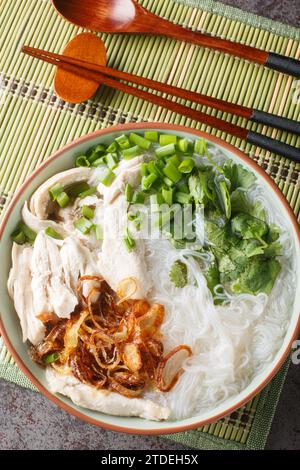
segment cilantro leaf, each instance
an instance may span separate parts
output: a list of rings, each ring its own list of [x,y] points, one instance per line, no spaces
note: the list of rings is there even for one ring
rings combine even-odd
[[[242,293],[242,292],[256,295],[261,292],[268,294],[270,293],[274,285],[276,279],[281,269],[280,264],[277,260],[273,259],[267,260],[262,257],[253,257],[244,271],[237,280],[232,284],[231,289],[236,293]]]
[[[225,180],[224,179],[222,180],[216,181],[216,192],[221,209],[227,219],[230,219],[231,215],[231,201],[229,191]]]
[[[282,250],[282,246],[280,242],[273,242],[265,248],[264,252],[264,256],[268,258],[274,258],[280,255]]]
[[[187,268],[186,264],[178,260],[174,262],[169,273],[169,277],[170,279],[176,287],[181,288],[185,287],[187,283]]]
[[[220,279],[219,270],[216,261],[212,262],[208,268],[205,273],[206,283],[207,281],[207,286],[213,296],[214,296],[214,289],[219,283],[220,285]]]
[[[261,238],[268,233],[268,225],[263,221],[252,216],[248,214],[240,213],[231,220],[231,226],[233,233],[244,239],[258,239],[264,243]]]
[[[231,190],[232,192],[238,188],[249,189],[255,182],[256,178],[254,174],[250,171],[243,167],[243,165],[234,163],[232,160],[226,160],[223,166],[223,170],[225,177],[229,179],[231,183]]]

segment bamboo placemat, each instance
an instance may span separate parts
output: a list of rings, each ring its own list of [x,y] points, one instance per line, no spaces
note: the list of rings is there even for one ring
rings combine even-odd
[[[132,97],[101,87],[93,99],[79,105],[71,105],[57,98],[52,89],[54,70],[47,64],[38,62],[19,53],[21,45],[25,43],[37,47],[59,52],[70,39],[83,30],[66,22],[56,14],[49,0],[1,0],[0,5],[0,126],[0,211],[2,216],[15,191],[35,168],[60,147],[86,133],[119,123],[143,121],[171,122],[203,130],[224,139],[245,151],[270,174],[289,201],[296,215],[300,221],[300,165],[265,151],[258,150],[237,139],[209,127]],[[300,82],[292,78],[239,59],[188,44],[161,37],[109,35],[101,34],[107,49],[110,66],[241,104],[300,120],[300,102],[297,92]],[[300,59],[300,30],[284,25],[208,0],[140,0],[141,4],[158,14],[185,26]],[[203,448],[252,449],[264,447],[289,364],[288,361],[275,379],[255,398],[246,405],[226,418],[197,430],[169,437],[191,447]],[[0,376],[29,388],[35,388],[18,369],[0,338]],[[300,145],[300,139],[292,135],[253,124],[252,129],[279,138],[292,145]],[[203,111],[245,126],[243,119],[199,106]]]

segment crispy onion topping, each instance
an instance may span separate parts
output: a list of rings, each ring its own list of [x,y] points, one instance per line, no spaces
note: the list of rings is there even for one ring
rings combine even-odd
[[[156,381],[158,389],[163,392],[167,392],[171,390],[175,385],[183,372],[183,368],[181,366],[184,360],[192,355],[192,351],[190,347],[185,345],[180,345],[172,350],[162,359],[160,361],[158,365],[157,372]],[[177,372],[173,373],[177,370]]]
[[[48,333],[42,342],[31,350],[31,355],[34,361],[44,365],[49,365],[62,374],[72,374],[81,382],[101,389],[113,391],[130,398],[140,397],[147,388],[155,387],[164,392],[170,391],[176,383],[183,371],[182,366],[183,360],[192,354],[191,348],[184,345],[179,346],[163,357],[163,345],[161,339],[160,327],[164,319],[164,307],[159,304],[151,304],[146,300],[132,300],[138,284],[134,278],[125,279],[120,285],[116,293],[109,286],[104,279],[98,276],[82,276],[77,284],[79,303],[69,320],[56,318],[52,314],[42,313],[40,319],[46,324]]]

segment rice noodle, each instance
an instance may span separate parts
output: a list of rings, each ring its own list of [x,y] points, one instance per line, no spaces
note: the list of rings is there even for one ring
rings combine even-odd
[[[186,360],[183,365],[185,372],[175,386],[165,397],[172,411],[172,419],[186,418],[213,407],[230,397],[241,392],[273,359],[281,345],[289,322],[289,314],[294,298],[296,276],[292,256],[294,247],[284,220],[267,199],[264,189],[258,185],[247,194],[253,200],[261,202],[267,213],[268,223],[276,223],[282,230],[280,241],[284,247],[280,260],[282,268],[270,295],[262,294],[255,296],[249,294],[231,295],[218,285],[216,291],[219,298],[226,301],[221,305],[215,306],[207,286],[200,264],[204,266],[208,263],[207,255],[184,249],[180,250],[173,248],[167,240],[147,240],[147,262],[150,270],[154,288],[149,300],[165,305],[165,319],[161,329],[164,336],[164,346],[166,353],[179,343],[190,345],[194,354]],[[176,259],[187,263],[190,284],[180,290],[170,282],[168,274],[171,266]],[[159,393],[151,392],[147,396],[160,400]]]

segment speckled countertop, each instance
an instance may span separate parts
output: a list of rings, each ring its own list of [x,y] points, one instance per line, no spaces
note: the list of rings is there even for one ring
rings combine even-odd
[[[21,388],[0,379],[0,444],[0,449],[94,449],[109,449],[176,450],[184,449],[184,447],[162,438],[121,434],[103,430],[94,426],[82,422],[58,408],[41,395]],[[280,400],[267,445],[267,449],[300,449],[300,365],[294,365],[290,368]],[[234,6],[296,26],[300,27],[300,0],[223,0],[224,3]]]

